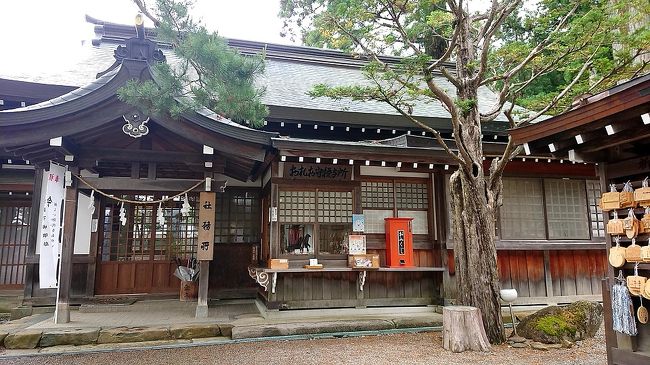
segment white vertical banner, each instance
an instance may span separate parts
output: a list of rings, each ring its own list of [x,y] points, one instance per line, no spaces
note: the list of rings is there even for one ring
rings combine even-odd
[[[41,234],[38,239],[40,251],[39,268],[39,276],[40,288],[58,288],[58,271],[59,255],[63,237],[63,218],[65,194],[65,167],[54,163],[50,162],[50,170],[43,175],[46,180],[45,192],[41,195],[41,202],[40,206],[43,211],[43,219],[41,223]]]

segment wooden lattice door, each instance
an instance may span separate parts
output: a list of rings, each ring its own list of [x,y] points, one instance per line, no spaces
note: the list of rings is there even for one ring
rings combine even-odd
[[[124,204],[127,220],[124,226],[120,220],[120,204],[113,201],[107,201],[104,205],[102,223],[102,235],[98,252],[99,269],[96,281],[96,294],[170,293],[178,292],[180,281],[172,274],[176,268],[176,257],[185,263],[188,258],[193,257],[196,250],[197,233],[196,222],[198,218],[196,209],[192,209],[189,216],[183,217],[181,213],[182,199],[177,199],[163,203],[163,212],[166,224],[162,226],[156,222],[158,205],[142,204]],[[148,201],[160,199],[161,195],[126,195],[123,197],[135,200]],[[191,196],[189,200],[194,201],[197,197]]]
[[[7,201],[0,204],[0,289],[18,289],[22,288],[24,284],[25,268],[25,257],[27,249],[30,226],[30,210],[29,201]]]

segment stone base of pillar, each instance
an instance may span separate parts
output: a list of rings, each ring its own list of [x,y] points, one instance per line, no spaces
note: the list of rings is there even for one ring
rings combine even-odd
[[[196,307],[195,318],[207,318],[208,316],[208,306],[206,305],[197,305]]]
[[[58,303],[56,311],[55,309],[54,318],[54,323],[56,324],[69,323],[70,321],[70,308],[68,303]]]

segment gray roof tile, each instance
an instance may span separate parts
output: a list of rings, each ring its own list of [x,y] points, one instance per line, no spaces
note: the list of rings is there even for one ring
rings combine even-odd
[[[325,110],[386,115],[398,115],[393,108],[382,102],[359,102],[348,100],[334,100],[327,98],[311,98],[307,93],[315,85],[321,83],[336,86],[368,83],[363,74],[358,68],[334,66],[320,63],[278,59],[267,59],[265,74],[257,81],[258,85],[266,87],[266,92],[262,99],[266,105],[317,110]],[[113,52],[118,45],[102,41],[99,46],[89,46],[84,59],[66,70],[52,74],[46,72],[35,74],[26,73],[16,74],[7,74],[0,71],[0,77],[24,81],[61,85],[82,86],[91,83],[99,72],[106,70],[114,63]],[[440,102],[427,100],[415,105],[414,116],[449,119],[449,115]],[[484,87],[479,90],[479,103],[482,111],[489,109],[497,99],[488,88]],[[440,75],[436,80],[441,87],[453,93],[455,87]],[[171,50],[163,50],[170,64],[177,63],[178,59]],[[505,117],[501,115],[497,120],[504,121]]]

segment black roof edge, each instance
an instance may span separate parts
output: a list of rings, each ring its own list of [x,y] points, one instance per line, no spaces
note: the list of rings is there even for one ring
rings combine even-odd
[[[368,62],[368,58],[362,55],[356,56],[337,50],[303,46],[286,45],[264,42],[226,38],[229,45],[244,54],[258,54],[264,51],[268,59],[281,59],[326,64],[334,66],[360,67]],[[135,26],[114,23],[105,21],[86,15],[86,21],[96,25],[95,32],[101,38],[93,40],[93,45],[98,46],[103,41],[120,43],[136,35]],[[161,48],[171,48],[171,44],[156,41],[157,33],[156,28],[145,28],[145,36],[157,42]],[[389,64],[396,64],[400,62],[402,57],[383,55],[378,58]],[[455,70],[455,63],[445,61],[444,65],[451,70]]]

